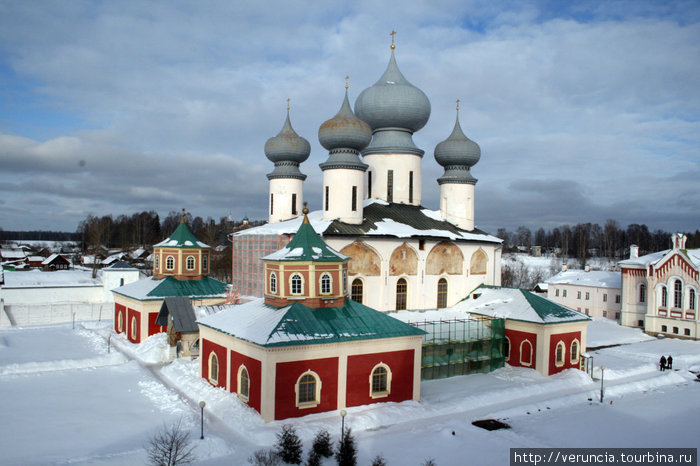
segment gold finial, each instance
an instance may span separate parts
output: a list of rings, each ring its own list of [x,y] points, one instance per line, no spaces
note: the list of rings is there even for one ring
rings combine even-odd
[[[287,109],[289,112],[290,108],[290,100],[291,99],[287,98]]]
[[[390,34],[392,37],[391,51],[395,49],[395,45],[394,40],[396,33],[396,31],[392,29],[392,32]]]
[[[309,224],[308,216],[309,210],[307,207],[307,202],[305,202],[303,203],[304,207],[302,210],[302,212],[304,216],[303,223],[305,224]]]
[[[186,212],[185,208],[182,209],[181,218],[181,223],[185,223]]]
[[[460,105],[459,107],[460,101],[460,99],[457,99],[456,102],[457,106],[456,104],[456,109],[459,113]]]
[[[346,76],[345,79],[346,83],[345,84],[345,88],[348,89],[349,85],[349,76]]]

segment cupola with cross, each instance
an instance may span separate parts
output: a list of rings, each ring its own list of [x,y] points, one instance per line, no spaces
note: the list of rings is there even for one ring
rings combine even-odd
[[[347,295],[347,265],[349,258],[329,247],[315,231],[308,220],[308,210],[305,206],[303,210],[304,217],[302,224],[290,242],[283,248],[262,258],[264,264],[265,286],[265,304],[277,307],[283,307],[295,302],[302,301],[308,308],[325,308],[342,306]]]
[[[185,209],[183,209],[180,223],[173,233],[163,241],[154,246],[153,257],[153,278],[159,279],[171,276],[179,280],[200,280],[209,273],[211,247],[197,239],[185,223]]]

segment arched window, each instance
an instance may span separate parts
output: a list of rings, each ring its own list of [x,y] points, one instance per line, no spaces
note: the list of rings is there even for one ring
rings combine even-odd
[[[358,278],[353,280],[351,288],[351,299],[359,303],[362,303],[363,297],[363,283],[361,279]]]
[[[159,255],[156,255],[155,258],[155,269],[158,269],[159,267]]]
[[[270,292],[270,293],[275,294],[277,293],[277,276],[275,272],[271,272],[269,280]]]
[[[661,306],[665,308],[666,306],[667,308],[667,303],[668,299],[667,294],[667,290],[665,286],[662,286],[661,289]]]
[[[131,337],[132,341],[137,339],[138,329],[138,323],[136,317],[137,316],[132,316],[131,323]]]
[[[505,358],[507,362],[510,358],[510,341],[508,337],[507,336],[504,340],[504,348],[503,353],[505,357]]]
[[[342,274],[343,291],[343,295],[346,295],[347,291],[347,269],[344,268]]]
[[[646,301],[646,286],[643,282],[640,286],[639,291],[639,302],[641,303],[645,303]]]
[[[397,282],[396,289],[396,310],[403,310],[407,308],[407,283],[404,278],[400,278]]]
[[[206,271],[208,268],[208,255],[202,255],[202,271]]]
[[[446,278],[440,278],[438,282],[437,289],[437,308],[440,309],[447,307],[447,288],[448,286]]]
[[[186,266],[188,270],[194,270],[195,266],[195,258],[192,256],[188,256],[186,260]]]
[[[218,385],[219,366],[218,362],[218,358],[215,352],[211,351],[209,359],[209,381],[214,385]]]
[[[370,396],[373,398],[389,396],[391,386],[391,372],[389,368],[386,364],[381,363],[376,365],[371,372],[370,379]]]
[[[330,274],[326,273],[325,273],[321,275],[320,282],[321,294],[330,294],[331,292],[331,278]]]
[[[691,310],[695,310],[695,299],[696,295],[695,290],[691,288],[689,291],[689,309]]]
[[[241,365],[239,369],[238,380],[238,393],[239,397],[243,398],[247,401],[249,397],[249,393],[250,381],[248,372],[245,366]]]
[[[296,273],[291,276],[290,282],[291,284],[290,290],[291,288],[291,294],[298,295],[302,294],[302,289],[303,279],[301,275],[297,273]]]
[[[172,256],[167,256],[166,261],[166,269],[169,270],[173,270],[174,268],[174,257]]]
[[[555,364],[558,366],[562,366],[564,363],[564,358],[565,348],[564,343],[560,341],[557,345],[556,347]]]
[[[571,344],[571,348],[570,359],[571,364],[575,364],[578,360],[579,356],[579,344],[578,340],[574,340]]]
[[[117,331],[118,333],[122,333],[123,331],[123,314],[122,312],[118,312],[117,315]]]
[[[675,280],[674,285],[674,305],[673,307],[677,308],[681,308],[682,306],[682,284],[680,280]]]
[[[527,366],[531,366],[532,362],[532,344],[527,340],[521,341],[520,350],[520,364]]]
[[[297,398],[297,407],[304,408],[317,406],[320,402],[320,398],[321,384],[317,374],[311,371],[308,371],[300,376],[295,387]]]

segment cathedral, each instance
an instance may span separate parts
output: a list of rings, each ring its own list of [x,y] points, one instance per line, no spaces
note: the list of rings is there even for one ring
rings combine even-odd
[[[431,111],[430,101],[424,93],[406,79],[399,69],[392,43],[388,66],[377,82],[360,93],[352,110],[346,83],[345,96],[336,115],[321,124],[318,133],[319,142],[328,152],[328,158],[319,165],[323,176],[322,209],[307,215],[311,224],[329,246],[350,258],[347,272],[351,299],[380,311],[433,309],[452,306],[480,285],[500,285],[501,240],[476,228],[474,215],[475,179],[469,171],[481,157],[480,146],[465,135],[457,117],[451,134],[434,148],[434,158],[444,169],[444,175],[437,179],[440,191],[439,210],[426,209],[421,203],[422,162],[425,151],[416,146],[412,136],[427,124]],[[310,156],[310,143],[293,129],[288,108],[281,132],[266,142],[264,152],[275,168],[269,173],[268,224],[235,233],[233,237],[233,289],[243,296],[263,297],[272,285],[265,276],[261,259],[285,246],[300,227],[305,175],[299,167]]]

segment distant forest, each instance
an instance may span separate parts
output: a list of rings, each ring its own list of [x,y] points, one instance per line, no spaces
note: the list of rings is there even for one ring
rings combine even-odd
[[[533,231],[523,225],[512,232],[500,227],[494,235],[504,240],[504,252],[527,250],[532,246],[541,246],[543,254],[552,252],[577,259],[585,265],[586,258],[594,256],[618,260],[628,257],[630,244],[637,244],[641,255],[669,248],[671,233],[660,230],[650,231],[645,224],[631,224],[623,229],[616,220],[608,219],[603,226],[594,223],[581,223],[574,225],[564,225],[548,230],[541,228]],[[155,211],[145,212],[130,215],[121,215],[115,218],[110,215],[99,217],[91,215],[81,222],[75,233],[47,231],[4,231],[0,229],[0,240],[70,240],[79,241],[84,252],[98,246],[125,249],[156,244],[170,235],[181,221],[182,212],[172,211],[162,220]],[[230,244],[226,236],[240,227],[243,222],[221,217],[218,221],[210,217],[204,218],[185,213],[185,221],[190,229],[200,240],[213,247]],[[687,248],[700,248],[700,230],[687,233]],[[254,219],[249,225],[256,226],[266,222]]]

